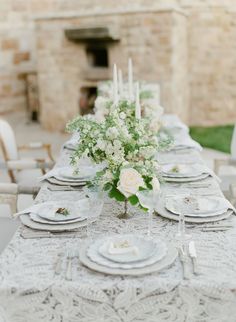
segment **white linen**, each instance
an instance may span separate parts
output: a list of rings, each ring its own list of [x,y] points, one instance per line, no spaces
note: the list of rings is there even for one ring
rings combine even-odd
[[[178,260],[169,268],[161,272],[134,278],[130,277],[110,276],[87,269],[79,263],[77,258],[73,258],[73,282],[65,280],[66,261],[64,261],[61,275],[55,277],[54,266],[59,252],[63,252],[70,248],[78,250],[83,234],[78,234],[78,238],[30,239],[24,239],[20,237],[20,229],[16,234],[0,258],[0,316],[4,322],[19,322],[26,321],[45,322],[45,318],[54,322],[67,321],[101,321],[132,322],[136,321],[145,322],[154,322],[158,320],[168,322],[194,322],[198,321],[207,322],[235,322],[236,310],[236,226],[235,219],[231,217],[230,222],[235,227],[225,232],[204,232],[196,225],[191,228],[191,233],[195,242],[198,256],[198,264],[202,274],[198,276],[191,275],[191,279],[187,282],[183,280],[181,264]],[[100,220],[94,224],[94,231],[104,234],[132,232],[142,236],[147,224],[147,214],[135,208],[135,217],[124,222],[117,218],[117,214],[123,210],[123,205],[107,199]],[[172,243],[177,230],[177,223],[157,216],[153,221],[153,236]],[[183,188],[195,193],[199,190],[206,195],[210,193],[215,195],[222,196],[218,183],[211,177],[202,182],[208,183],[210,187],[195,189],[189,184],[166,184],[165,189],[177,193]],[[37,202],[65,199],[73,201],[77,201],[81,193],[77,191],[51,192],[44,185],[37,198]],[[69,164],[70,151],[64,150],[57,166],[64,166]],[[194,152],[196,163],[201,161],[200,155],[190,149],[189,154]],[[170,163],[174,161],[177,154],[169,152]],[[184,162],[186,154],[182,154]]]

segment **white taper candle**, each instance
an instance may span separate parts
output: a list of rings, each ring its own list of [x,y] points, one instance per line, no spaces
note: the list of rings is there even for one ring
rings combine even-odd
[[[129,100],[132,101],[133,101],[134,97],[133,92],[133,73],[132,60],[133,59],[129,58],[128,63],[128,82],[129,96]]]
[[[118,103],[118,81],[117,72],[117,68],[116,64],[114,64],[113,71],[113,100],[115,105],[119,104]]]
[[[119,89],[119,93],[122,98],[123,95],[123,80],[122,73],[121,69],[119,69],[118,74],[118,79]]]
[[[139,88],[139,84],[137,81],[136,86],[136,94],[135,109],[135,115],[136,119],[141,119],[141,113],[140,98]]]

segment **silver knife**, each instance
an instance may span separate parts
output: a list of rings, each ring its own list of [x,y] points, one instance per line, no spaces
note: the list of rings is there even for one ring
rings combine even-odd
[[[187,257],[185,252],[182,246],[179,249],[179,254],[180,260],[182,264],[183,272],[183,276],[185,280],[188,280],[190,278],[189,273],[189,271],[187,265]]]
[[[220,226],[218,227],[203,227],[201,230],[204,232],[211,232],[222,231],[226,231],[231,230],[229,229],[233,227],[225,226]]]
[[[197,263],[197,254],[195,245],[194,241],[190,241],[189,244],[189,254],[191,258],[193,266],[193,273],[196,275],[200,274],[199,273],[199,271]]]

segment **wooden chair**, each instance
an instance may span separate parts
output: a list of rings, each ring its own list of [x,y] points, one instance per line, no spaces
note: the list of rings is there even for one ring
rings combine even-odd
[[[11,212],[12,215],[18,211],[17,207],[18,195],[21,194],[29,194],[35,196],[36,196],[39,191],[40,187],[38,186],[33,186],[31,187],[18,185],[14,183],[0,183],[0,204],[6,204],[10,206]]]
[[[8,122],[0,118],[0,143],[4,160],[0,167],[7,170],[12,183],[17,183],[30,186],[35,186],[35,183],[33,183],[32,179],[38,177],[31,171],[36,169],[40,169],[40,173],[38,176],[42,173],[45,174],[46,170],[52,168],[54,164],[54,160],[52,156],[50,144],[44,144],[40,142],[36,142],[21,146],[17,146],[14,132],[12,128]],[[44,158],[36,159],[22,159],[19,155],[19,151],[39,150],[39,149],[43,150],[47,153],[48,161]]]

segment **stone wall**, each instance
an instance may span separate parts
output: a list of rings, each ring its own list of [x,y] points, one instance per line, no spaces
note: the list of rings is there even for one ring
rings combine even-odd
[[[134,59],[137,76],[149,80],[160,81],[163,91],[162,99],[168,111],[175,111],[181,114],[185,120],[192,124],[207,124],[232,123],[236,121],[236,96],[235,92],[236,84],[236,77],[234,72],[236,68],[236,7],[235,0],[225,0],[219,5],[219,0],[168,0],[168,7],[180,6],[188,15],[174,14],[164,19],[164,15],[150,18],[144,18],[142,27],[137,20],[133,22],[126,17],[126,23],[131,25],[126,40],[130,47],[123,47],[124,53],[120,58],[119,51],[114,47],[112,53],[113,59],[119,61],[120,65],[125,69],[127,56],[135,52]],[[39,68],[40,74],[39,81],[41,85],[47,78],[48,90],[44,93],[40,93],[42,102],[48,101],[47,111],[57,109],[59,122],[77,112],[77,102],[71,103],[71,97],[76,89],[78,93],[78,77],[80,70],[73,67],[70,58],[70,54],[75,52],[75,44],[69,43],[68,52],[63,53],[62,57],[57,56],[56,63],[50,54],[45,62],[41,58],[37,65],[36,37],[35,28],[35,16],[48,17],[66,15],[75,15],[85,16],[103,12],[107,14],[107,18],[101,15],[101,21],[109,19],[109,12],[117,12],[116,19],[112,13],[111,16],[118,22],[118,14],[131,11],[141,11],[145,8],[151,11],[163,8],[167,9],[165,0],[142,0],[130,1],[127,6],[127,0],[52,0],[1,0],[0,5],[0,114],[13,109],[26,109],[26,101],[25,74]],[[148,28],[145,24],[151,18],[155,24],[152,28],[155,41],[150,44],[148,38],[141,47],[142,40],[146,35]],[[53,34],[49,41],[56,46],[58,38],[62,37],[61,31],[59,35]],[[43,40],[38,39],[39,50],[38,54],[40,58],[47,55],[40,46]],[[57,108],[53,104],[51,92],[57,93]],[[76,86],[68,82],[69,75],[73,74]],[[141,32],[144,37],[137,37],[136,41],[141,43],[132,44],[134,34],[140,36]],[[55,81],[56,77],[62,77],[63,81],[60,86]],[[47,127],[47,114],[42,114],[42,120]],[[46,70],[48,66],[54,71],[50,77]],[[85,58],[83,53],[77,51],[81,61]],[[62,70],[58,70],[57,61],[62,62]],[[149,61],[155,62],[155,70],[150,66]],[[70,102],[71,109],[62,109]],[[62,90],[66,93],[65,98],[61,97]],[[168,23],[173,25],[168,33]],[[170,72],[173,78],[170,82]],[[144,60],[148,56],[148,63]]]
[[[115,61],[123,71],[127,70],[128,57],[132,57],[134,65],[134,78],[141,79],[145,76],[146,81],[160,81],[162,89],[162,104],[167,107],[167,111],[177,111],[186,120],[188,104],[188,84],[186,78],[187,73],[186,62],[186,46],[180,45],[182,40],[186,45],[186,17],[181,13],[171,10],[149,12],[151,13],[110,14],[95,18],[91,16],[75,18],[53,19],[41,19],[37,20],[38,71],[40,94],[40,100],[43,107],[41,117],[42,123],[48,128],[62,130],[68,120],[78,114],[78,108],[79,88],[83,85],[95,85],[83,79],[84,68],[88,65],[83,44],[75,44],[66,39],[64,30],[71,27],[75,28],[102,24],[106,26],[119,27],[120,41],[110,46],[109,53],[111,67]],[[178,100],[173,99],[178,91]]]
[[[230,11],[220,7],[216,8],[204,8],[204,10],[196,8],[189,10],[191,18],[188,22],[189,64],[190,90],[191,95],[190,102],[191,117],[189,121],[193,124],[202,124],[206,125],[232,123],[236,122],[236,27],[236,12]]]

